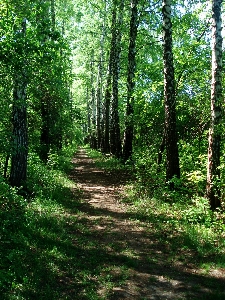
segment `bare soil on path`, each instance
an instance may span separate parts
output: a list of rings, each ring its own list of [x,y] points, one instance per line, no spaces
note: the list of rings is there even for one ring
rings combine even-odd
[[[120,299],[135,300],[160,299],[164,300],[169,299],[225,299],[225,281],[224,272],[218,271],[214,273],[204,274],[193,264],[191,258],[189,264],[185,258],[185,263],[180,259],[175,260],[170,258],[180,254],[177,253],[170,254],[170,248],[165,238],[160,238],[164,233],[157,230],[155,224],[149,221],[138,219],[129,208],[129,204],[121,202],[121,196],[126,180],[126,175],[122,172],[118,172],[110,173],[96,167],[93,159],[89,158],[84,149],[80,148],[73,161],[74,169],[71,173],[71,179],[78,185],[80,192],[79,194],[82,199],[80,222],[84,224],[89,231],[90,243],[93,241],[94,245],[98,245],[99,254],[104,259],[95,267],[102,267],[103,276],[108,277],[110,285],[102,284],[96,281],[96,289],[99,299],[119,300]],[[218,298],[218,290],[221,297]]]

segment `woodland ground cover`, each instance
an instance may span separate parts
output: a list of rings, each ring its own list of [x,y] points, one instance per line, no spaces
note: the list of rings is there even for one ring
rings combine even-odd
[[[90,206],[82,189],[77,186],[76,174],[69,179],[67,174],[73,171],[69,160],[53,156],[47,167],[36,158],[30,166],[30,181],[33,193],[25,196],[19,194],[17,190],[10,187],[2,180],[1,185],[1,250],[0,293],[2,299],[119,299],[151,299],[150,294],[157,295],[158,299],[167,299],[165,293],[172,289],[174,293],[170,299],[174,299],[175,295],[180,295],[180,299],[224,299],[224,269],[225,265],[224,242],[224,217],[221,211],[211,212],[207,201],[201,196],[191,195],[189,189],[170,191],[160,184],[156,187],[154,179],[148,181],[148,188],[141,183],[140,173],[136,181],[133,166],[125,166],[112,158],[106,158],[98,153],[90,150],[90,156],[96,160],[96,164],[90,163],[93,173],[88,171],[82,179],[97,185],[97,190],[104,188],[104,184],[109,188],[127,180],[126,188],[120,189],[112,193],[117,200],[112,205],[112,209]],[[174,281],[183,282],[182,293],[174,289]],[[139,276],[144,273],[148,274],[145,279]],[[160,280],[160,275],[164,276],[164,281]],[[105,201],[107,201],[107,191]]]
[[[143,167],[143,159],[140,159],[135,166],[125,166],[125,169],[134,174],[135,181],[131,181],[131,184],[126,186],[123,201],[132,204],[130,209],[142,219],[148,220],[153,219],[155,223],[159,223],[163,227],[162,231],[166,234],[167,229],[173,236],[173,232],[179,236],[179,233],[185,233],[185,238],[177,243],[181,245],[185,248],[195,248],[200,256],[215,256],[212,265],[217,264],[224,267],[225,261],[221,260],[223,256],[225,247],[224,235],[225,223],[223,210],[218,209],[215,213],[210,210],[209,202],[204,198],[199,186],[199,182],[201,182],[203,177],[200,172],[191,172],[184,177],[188,178],[185,184],[180,180],[175,180],[175,184],[177,185],[177,189],[171,191],[164,183],[164,177],[160,178],[160,174],[152,171],[156,166],[147,167],[148,162]],[[103,165],[105,168],[112,169],[116,166],[114,159],[100,158],[99,162],[99,166]],[[123,164],[119,165],[117,160],[117,168],[124,168]]]

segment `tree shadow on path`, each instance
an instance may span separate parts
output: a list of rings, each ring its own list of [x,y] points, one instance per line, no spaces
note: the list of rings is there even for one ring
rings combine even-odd
[[[121,191],[126,180],[124,174],[119,172],[112,175],[103,170],[96,168],[93,160],[87,156],[84,150],[80,149],[74,159],[74,169],[70,176],[78,185],[80,190],[77,196],[82,198],[82,202],[79,208],[81,213],[78,222],[83,229],[83,233],[71,226],[70,230],[74,236],[81,236],[92,245],[91,249],[85,250],[85,256],[97,263],[93,267],[104,273],[111,281],[107,286],[96,284],[96,291],[100,299],[179,299],[225,299],[225,278],[221,274],[205,275],[200,272],[193,263],[193,255],[197,254],[194,248],[192,253],[188,253],[183,261],[178,257],[181,245],[177,244],[177,236],[167,238],[163,231],[163,221],[167,221],[165,217],[157,222],[149,217],[147,222],[141,217],[127,211],[127,207],[119,201]],[[96,256],[102,258],[97,260]]]

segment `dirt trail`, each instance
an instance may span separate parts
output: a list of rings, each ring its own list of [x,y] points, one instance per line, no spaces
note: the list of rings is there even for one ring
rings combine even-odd
[[[221,285],[225,284],[224,278],[206,276],[199,273],[194,266],[185,264],[178,260],[175,262],[171,261],[171,254],[168,249],[167,245],[162,243],[160,239],[160,232],[155,231],[154,224],[135,219],[133,214],[127,211],[127,205],[120,202],[120,196],[123,186],[126,181],[122,174],[110,174],[95,167],[93,160],[86,155],[85,150],[80,149],[77,153],[73,161],[75,167],[71,175],[72,179],[76,182],[81,191],[83,204],[81,209],[87,216],[87,225],[91,233],[91,238],[98,243],[99,247],[104,250],[105,256],[109,259],[104,263],[111,266],[109,273],[114,279],[115,283],[111,288],[110,293],[103,287],[99,288],[98,293],[100,298],[107,294],[107,299],[114,300],[125,299],[129,300],[164,299],[219,299],[214,297],[214,289],[221,289]],[[117,277],[121,279],[121,272],[126,268],[125,277],[122,283],[118,281],[117,286]],[[225,294],[220,297],[225,300]]]

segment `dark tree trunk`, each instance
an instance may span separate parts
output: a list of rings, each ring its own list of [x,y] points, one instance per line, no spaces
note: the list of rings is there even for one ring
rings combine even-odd
[[[96,116],[96,101],[95,96],[94,79],[94,52],[92,52],[91,70],[91,111],[92,109],[91,116],[91,129],[90,144],[91,148],[96,149],[97,149],[97,139]]]
[[[131,0],[131,9],[130,32],[129,36],[130,40],[129,42],[128,59],[128,63],[127,86],[127,99],[126,122],[126,126],[124,135],[123,158],[125,162],[132,156],[133,136],[134,126],[133,122],[134,106],[134,97],[135,79],[134,81],[136,66],[136,43],[138,23],[138,11],[137,7],[138,3],[138,0]]]
[[[207,177],[206,194],[211,206],[211,209],[214,210],[221,205],[220,200],[220,195],[221,193],[219,185],[220,175],[220,168],[219,170],[220,162],[221,124],[223,96],[222,91],[222,41],[221,28],[222,30],[221,8],[222,0],[213,0],[212,9],[212,20],[213,24],[212,29],[212,73],[211,96],[211,127],[209,133],[208,156],[207,173]]]
[[[21,83],[16,82],[17,80],[13,83],[15,84],[14,93],[13,122],[12,120],[13,126],[13,142],[12,159],[11,164],[10,181],[11,185],[19,187],[25,183],[27,175],[27,161],[28,149],[27,126],[27,114],[25,100],[25,86],[22,86]],[[24,94],[19,94],[22,92]]]
[[[50,71],[39,75],[42,77],[42,81],[39,87],[39,91],[41,91],[40,96],[40,114],[42,122],[40,130],[40,150],[39,155],[42,161],[46,163],[47,162],[51,146],[50,145],[50,97],[49,93],[46,89],[45,85],[47,85],[48,75]],[[54,0],[52,1],[49,3],[51,6],[51,21],[49,14],[49,6],[46,5],[40,8],[36,13],[37,23],[39,26],[41,41],[44,45],[50,38],[46,31],[46,26],[50,26],[50,23],[54,28],[55,23],[54,4]],[[43,60],[45,60],[45,53],[43,53]],[[45,25],[43,21],[47,22]],[[48,22],[45,21],[50,21]],[[48,63],[49,65],[49,60]]]
[[[121,28],[123,20],[124,0],[121,0],[118,11],[118,18],[115,24],[113,24],[112,41],[113,50],[112,69],[112,108],[111,117],[110,140],[110,144],[111,152],[119,159],[122,155],[122,150],[120,130],[119,114],[118,110],[119,108],[118,87],[120,68],[121,39],[122,37],[121,32]],[[114,0],[114,9],[117,10],[117,2],[118,1]]]
[[[158,170],[160,170],[160,167],[162,163],[163,153],[165,149],[165,132],[164,130],[162,141],[159,148],[158,155],[157,164],[158,162]]]
[[[111,87],[111,71],[109,71],[108,77],[107,79],[105,95],[104,106],[104,147],[103,152],[105,153],[109,153],[110,151],[110,113]],[[109,68],[111,68],[110,65]]]
[[[174,67],[173,64],[172,39],[172,34],[171,11],[171,0],[163,0],[162,12],[163,16],[163,45],[164,75],[164,91],[165,113],[165,136],[166,158],[166,182],[170,181],[175,175],[178,179],[180,176],[179,158],[178,151],[178,142],[176,124],[176,112],[175,89]],[[173,184],[169,185],[173,188]]]
[[[104,48],[106,32],[105,22],[106,20],[106,0],[104,3],[104,17],[102,27],[102,33],[100,43],[100,52],[98,66],[98,70],[97,91],[97,137],[98,149],[99,149],[103,150],[104,138],[104,121],[103,117],[104,113],[103,96],[103,77],[104,63],[105,55]]]
[[[104,147],[103,152],[105,153],[109,153],[110,151],[110,109],[112,94],[112,64],[114,53],[114,46],[113,41],[114,43],[114,37],[116,34],[115,30],[116,16],[116,8],[115,5],[112,13],[112,17],[111,34],[112,34],[110,51],[109,58],[108,68],[106,85],[105,89],[104,104]]]
[[[98,82],[97,93],[96,98],[97,102],[96,109],[96,118],[97,140],[97,148],[99,149],[101,148],[102,134],[101,119],[102,107],[102,97],[101,84],[102,83]]]
[[[10,155],[11,154],[7,154],[6,157],[4,166],[3,177],[6,178],[7,178],[7,172],[9,163]]]
[[[24,19],[22,26],[22,31],[21,40],[17,43],[23,46],[23,57],[18,57],[18,60],[22,62],[21,64],[19,61],[15,68],[13,98],[13,108],[12,123],[13,127],[12,146],[12,154],[10,176],[10,184],[13,186],[19,187],[25,184],[27,176],[27,166],[28,144],[27,116],[26,90],[27,86],[26,64],[25,57],[26,47],[25,43],[26,29],[26,19]]]
[[[97,136],[97,148],[100,149],[102,148],[103,132],[103,124],[102,126],[103,118],[103,99],[102,92],[103,78],[102,80],[103,72],[103,44],[102,46],[102,50],[99,58],[98,73],[97,87],[96,102],[97,102],[96,109],[96,118]]]
[[[56,22],[55,7],[55,0],[51,0],[51,17],[52,29],[54,33]]]
[[[44,73],[39,75],[43,78],[39,87],[39,91],[41,91],[40,98],[40,111],[42,123],[41,127],[40,138],[40,158],[46,163],[48,159],[51,148],[59,152],[62,148],[63,140],[63,133],[61,119],[62,108],[62,104],[58,100],[58,96],[53,86],[51,83],[53,76],[52,66],[53,62],[53,56],[49,57],[48,51],[46,47],[43,47],[43,57],[41,63],[45,63],[47,67]],[[37,22],[40,33],[41,43],[46,44],[51,40],[54,42],[55,38],[56,15],[55,10],[55,0],[50,0],[45,3],[36,14]],[[60,49],[59,53],[61,57],[63,54],[62,49]],[[62,33],[63,35],[64,28],[62,28]]]
[[[42,99],[41,108],[41,115],[42,123],[40,141],[40,158],[45,162],[47,162],[50,150],[50,127],[49,112],[49,108],[48,99]]]
[[[91,108],[90,101],[89,88],[89,84],[87,81],[86,102],[87,100],[87,128],[86,133],[87,135],[85,139],[85,143],[90,143],[91,127]]]

